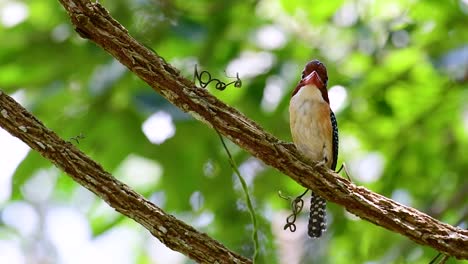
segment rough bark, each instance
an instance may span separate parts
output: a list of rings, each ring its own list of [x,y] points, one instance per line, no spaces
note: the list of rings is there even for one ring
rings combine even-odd
[[[139,223],[169,248],[180,252],[200,263],[251,263],[250,260],[231,251],[215,240],[203,233],[199,232],[189,225],[168,214],[115,178],[107,172],[97,163],[80,151],[71,143],[59,138],[57,134],[47,128],[37,119],[9,96],[0,91],[0,126],[14,136],[20,139],[69,175],[77,182],[94,193],[116,210]]]
[[[390,199],[351,183],[325,167],[304,162],[294,147],[281,141],[265,131],[254,122],[209,94],[206,90],[198,88],[156,54],[146,48],[131,37],[125,28],[112,18],[106,10],[97,3],[92,3],[86,0],[60,0],[70,16],[76,30],[82,37],[87,38],[103,48],[173,104],[213,128],[267,164],[286,174],[305,187],[312,189],[321,196],[344,207],[350,212],[377,225],[401,234],[422,245],[429,246],[448,255],[461,259],[468,259],[468,231],[441,222],[417,210],[400,204]],[[192,228],[169,216],[121,183],[117,182],[96,163],[78,152],[72,145],[59,139],[50,131],[43,127],[31,124],[22,119],[27,118],[37,121],[34,117],[23,111],[23,116],[15,117],[16,122],[6,126],[10,123],[13,109],[5,109],[10,114],[0,116],[0,125],[11,133],[24,141],[67,172],[81,184],[94,192],[119,211],[141,223],[154,235],[173,249],[182,252],[197,261],[203,262],[209,251],[216,251],[215,255],[223,253],[226,261],[232,261],[234,257],[240,261],[248,261],[222,248],[220,244],[203,235],[199,234]],[[122,196],[130,196],[131,203],[121,204]],[[1,95],[2,110],[8,101],[6,95]],[[189,237],[179,230],[179,225],[189,232]],[[152,221],[156,215],[161,215],[161,220]],[[210,241],[208,245],[202,241]],[[53,139],[55,143],[48,142]],[[152,215],[150,219],[145,217]]]

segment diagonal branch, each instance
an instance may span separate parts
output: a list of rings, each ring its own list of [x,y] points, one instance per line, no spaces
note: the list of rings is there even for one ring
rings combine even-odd
[[[94,193],[123,215],[133,219],[144,227],[169,248],[180,252],[200,263],[252,263],[251,261],[229,250],[215,240],[203,233],[199,232],[189,225],[168,214],[115,178],[107,172],[97,163],[80,151],[71,143],[59,138],[57,134],[47,128],[30,113],[10,97],[0,90],[0,126],[14,136],[20,139],[43,156],[51,161],[73,178],[77,182]]]
[[[324,167],[310,165],[302,161],[296,150],[265,131],[255,123],[237,111],[218,100],[203,89],[196,88],[193,83],[180,75],[178,71],[168,64],[161,58],[130,37],[126,29],[111,17],[101,5],[84,0],[59,0],[67,11],[78,33],[83,37],[91,40],[103,48],[172,103],[199,120],[216,129],[222,134],[267,164],[276,168],[304,186],[310,188],[323,197],[344,207],[350,212],[377,225],[401,234],[420,244],[432,247],[444,253],[460,259],[468,259],[468,231],[441,222],[415,209],[400,204],[390,199],[353,184]],[[82,179],[75,179],[86,187],[94,186],[92,190],[112,205],[116,193],[135,196],[134,192],[120,189],[125,185],[120,184],[110,193],[106,193],[109,187],[95,186],[101,174],[85,174]],[[159,213],[163,212],[136,195],[133,204],[125,205],[117,210],[137,220],[135,216],[142,216],[140,210],[147,212],[150,206]],[[168,244],[172,248],[192,257],[193,250],[200,250],[187,245],[187,240],[174,230],[169,234],[182,240]],[[162,241],[167,243],[169,230],[163,226],[164,233],[154,225],[149,224],[146,219],[141,219],[143,225]],[[72,167],[66,171],[74,177],[76,163],[70,161],[76,159],[76,154],[70,155],[70,146],[53,146],[60,150],[64,150],[67,155],[58,158],[69,158],[66,164]],[[20,135],[28,134],[17,126],[10,132],[24,140]],[[31,141],[29,145],[39,151],[43,151],[41,144]],[[56,155],[43,155],[61,167]],[[89,159],[85,167],[89,170],[95,166],[101,167]],[[178,222],[173,218],[168,216],[167,221]],[[43,141],[51,136],[48,130]],[[3,102],[4,96],[0,96]]]

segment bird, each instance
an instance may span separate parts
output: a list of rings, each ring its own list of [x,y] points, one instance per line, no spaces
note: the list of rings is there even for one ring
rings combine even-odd
[[[317,60],[309,61],[302,72],[301,79],[293,91],[291,97],[289,106],[290,122],[290,126],[293,142],[299,152],[308,160],[318,162],[325,165],[332,170],[336,169],[338,154],[338,124],[334,113],[331,109],[327,89],[328,77],[326,68],[324,64]],[[312,191],[308,227],[308,235],[312,238],[320,238],[327,228],[326,219],[326,200]]]

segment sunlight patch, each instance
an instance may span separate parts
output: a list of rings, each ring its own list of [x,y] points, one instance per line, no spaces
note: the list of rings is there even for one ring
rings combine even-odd
[[[163,169],[158,163],[153,160],[142,157],[134,154],[131,154],[120,164],[115,173],[116,176],[127,184],[136,189],[140,191],[147,191],[148,188],[152,188],[159,180],[162,174]]]
[[[277,107],[284,95],[287,89],[285,81],[281,78],[277,76],[269,76],[266,81],[266,86],[265,86],[261,104],[262,110],[266,112],[273,112]]]
[[[9,204],[3,209],[1,217],[2,221],[5,225],[13,228],[24,237],[32,236],[36,233],[39,228],[39,216],[35,208],[31,204],[19,201]]]
[[[241,78],[251,78],[264,73],[268,71],[273,65],[275,61],[275,57],[272,53],[263,51],[264,52],[258,52],[246,51],[241,54],[239,58],[232,60],[227,67],[226,73],[230,76],[235,76],[237,72]]]
[[[287,40],[286,35],[283,30],[277,26],[273,25],[268,25],[258,29],[255,33],[254,42],[260,47],[267,50],[281,49],[285,45]]]
[[[2,129],[0,129],[0,146],[2,146],[0,149],[0,203],[4,202],[10,199],[13,176],[16,169],[26,156],[30,149],[27,145],[17,138],[10,135],[9,133]]]
[[[159,111],[150,116],[142,125],[142,129],[146,137],[154,144],[161,144],[168,139],[175,135],[175,127],[173,123],[171,115],[163,111]]]
[[[334,85],[328,91],[330,103],[330,107],[335,113],[335,114],[340,112],[345,106],[346,100],[348,95],[347,94],[346,88],[340,85]]]
[[[359,181],[363,183],[369,183],[377,181],[382,175],[385,161],[383,156],[380,153],[374,152],[365,155],[350,162],[351,175]]]
[[[29,13],[29,11],[27,5],[23,3],[11,1],[6,3],[0,9],[0,22],[4,27],[9,28],[7,27],[12,27],[22,22],[28,17]]]

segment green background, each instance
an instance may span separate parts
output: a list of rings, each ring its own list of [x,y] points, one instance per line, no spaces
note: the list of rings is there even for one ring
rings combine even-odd
[[[207,87],[217,97],[240,111],[280,139],[290,141],[288,118],[289,95],[299,80],[303,66],[311,59],[320,59],[328,68],[331,101],[344,99],[336,111],[340,132],[339,164],[346,162],[355,183],[427,213],[447,223],[467,226],[468,196],[468,3],[464,1],[338,1],[273,0],[257,1],[105,0],[100,3],[138,40],[154,50],[191,80],[195,64],[227,83],[237,71],[243,82],[242,88],[229,87],[223,92]],[[48,127],[65,139],[69,139],[115,176],[171,214],[213,237],[231,249],[247,257],[252,256],[251,224],[239,183],[235,177],[216,133],[170,104],[96,45],[79,37],[59,1],[23,1],[29,13],[25,20],[13,26],[0,25],[0,89],[9,94],[20,94],[24,105]],[[266,166],[229,141],[228,146],[247,181],[259,222],[261,263],[428,263],[436,254],[435,250],[415,244],[404,237],[352,216],[337,205],[328,205],[329,229],[321,240],[309,240],[305,234],[307,213],[301,215],[296,233],[281,230],[289,211],[288,202],[278,197],[278,190],[295,197],[304,189],[286,176]],[[0,203],[0,214],[13,204],[28,204],[40,217],[58,206],[77,210],[89,224],[93,239],[122,227],[148,239],[131,248],[133,254],[128,263],[167,263],[149,253],[156,242],[141,227],[108,208],[72,180],[34,152],[29,152],[11,177],[11,195]],[[160,144],[152,144],[142,131],[142,123],[155,112],[171,117],[176,133]],[[40,229],[30,238],[3,219],[0,223],[0,240],[43,245],[50,239]],[[39,172],[45,173],[50,192],[40,202],[25,194],[26,186],[45,186],[37,181]],[[36,251],[22,246],[24,256],[35,256]],[[64,262],[60,257],[49,255],[53,261]],[[0,9],[13,2],[1,1]],[[77,143],[70,138],[84,135]],[[243,68],[235,68],[243,58]],[[254,59],[245,65],[245,58]]]

